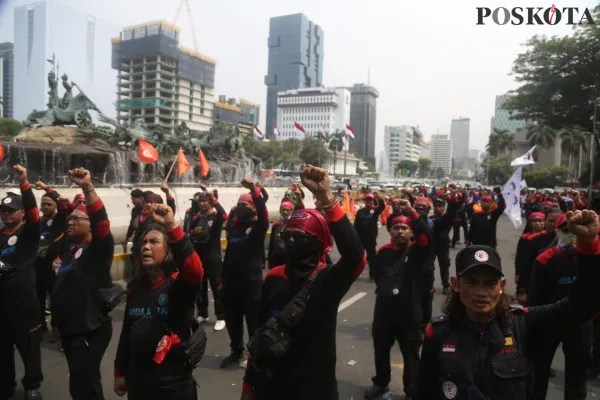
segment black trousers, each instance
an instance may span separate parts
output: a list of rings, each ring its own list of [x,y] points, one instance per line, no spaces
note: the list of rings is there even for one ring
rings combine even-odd
[[[464,237],[465,241],[468,235],[468,224],[466,218],[464,218],[459,222],[452,222],[452,228],[453,232],[452,241],[452,245],[455,246],[460,240],[460,230],[462,226]]]
[[[596,319],[593,321],[594,329],[594,335],[592,353],[591,366],[595,368],[600,368],[600,319]]]
[[[41,367],[41,351],[40,346],[42,337],[37,298],[18,305],[1,305],[0,310],[0,320],[2,324],[0,331],[0,399],[10,397],[16,388],[16,379],[14,350],[16,346],[23,362],[25,372],[21,382],[25,390],[39,389],[43,378]]]
[[[196,384],[192,375],[191,375],[184,381],[180,382],[177,386],[166,388],[157,388],[147,381],[131,381],[126,378],[127,392],[127,400],[197,400],[197,395]]]
[[[366,256],[369,268],[369,278],[374,280],[376,268],[376,258],[377,252],[376,248],[377,244],[376,241],[371,240],[367,240],[361,239],[361,241],[366,253]]]
[[[373,383],[382,387],[387,387],[391,379],[391,362],[390,353],[393,346],[397,341],[400,347],[404,363],[403,374],[403,385],[405,394],[411,396],[415,394],[415,388],[418,373],[420,357],[419,353],[421,342],[421,330],[418,324],[408,324],[404,325],[394,321],[391,317],[378,315],[376,310],[372,330],[375,358],[375,367],[376,373],[372,380]]]
[[[101,380],[100,365],[103,357],[112,337],[112,323],[107,323],[96,330],[85,334],[75,335],[62,335],[61,340],[69,369],[69,391],[73,400],[104,400]]]
[[[46,301],[53,289],[54,284],[56,281],[56,275],[52,269],[51,265],[48,265],[41,260],[36,261],[36,289],[39,302],[40,319],[42,326],[46,326],[46,317],[45,313],[46,307]]]
[[[450,287],[449,278],[450,261],[449,254],[449,245],[446,243],[442,244],[437,244],[435,247],[435,255],[437,259],[439,267],[440,273],[440,277],[442,282],[442,286],[445,288]]]
[[[221,320],[225,319],[225,312],[222,301],[220,287],[220,279],[222,268],[222,264],[221,260],[211,261],[213,260],[203,260],[204,276],[201,288],[197,297],[197,308],[198,316],[205,318],[209,317],[209,306],[208,285],[210,284],[211,291],[213,296],[215,312],[217,320]]]
[[[537,338],[536,353],[534,368],[534,382],[531,400],[541,400],[546,399],[549,376],[549,372],[556,349],[561,342],[565,360],[565,376],[564,399],[569,400],[585,399],[587,394],[587,370],[593,337],[593,323],[588,323],[579,329],[569,331],[563,334],[559,333],[548,332]]]
[[[230,345],[232,353],[243,353],[245,349],[243,323],[245,317],[248,334],[250,338],[258,326],[258,318],[260,309],[262,281],[256,280],[250,281],[230,283],[225,282],[223,289],[223,303],[225,307],[225,318],[227,329],[230,339]]]

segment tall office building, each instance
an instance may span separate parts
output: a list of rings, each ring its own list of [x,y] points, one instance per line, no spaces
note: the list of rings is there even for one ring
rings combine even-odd
[[[344,88],[306,88],[279,92],[278,98],[277,127],[280,133],[276,140],[286,140],[292,138],[300,138],[297,134],[295,127],[296,122],[304,128],[308,137],[317,137],[321,131],[321,126],[327,135],[339,131],[344,131],[346,126],[350,121],[350,92]]]
[[[0,117],[9,118],[13,118],[13,85],[14,65],[13,44],[8,42],[0,43]]]
[[[119,37],[113,40],[113,50],[112,67],[118,71],[117,116],[121,122],[130,123],[139,118],[143,119],[148,126],[160,126],[167,129],[172,129],[185,122],[189,129],[197,131],[208,131],[213,125],[215,70],[216,61],[179,45],[179,28],[163,21],[154,21],[124,28]]]
[[[53,66],[46,60],[51,60],[55,54],[59,77],[67,73],[69,82],[74,81],[98,107],[107,115],[114,115],[114,110],[116,73],[110,67],[111,44],[110,39],[119,33],[118,27],[55,0],[45,0],[14,7],[14,118],[24,120],[33,109],[44,110],[48,101],[48,75]],[[59,87],[59,96],[64,91]],[[73,95],[79,93],[75,87]]]
[[[356,84],[349,88],[351,95],[350,120],[350,124],[356,135],[353,146],[359,156],[364,157],[375,158],[376,128],[376,112],[377,100],[379,93],[376,88],[363,84]]]
[[[391,174],[395,174],[397,165],[401,160],[417,161],[421,157],[423,145],[423,136],[419,129],[406,125],[400,126],[385,126],[384,131],[384,150],[386,154],[387,166],[386,171]]]
[[[491,134],[496,129],[500,131],[506,130],[512,133],[517,133],[520,129],[524,128],[526,124],[524,120],[511,119],[511,113],[507,110],[503,108],[504,103],[512,97],[509,93],[501,95],[496,96],[495,103],[495,111],[491,121]]]
[[[448,176],[452,170],[452,162],[453,140],[448,137],[448,135],[433,135],[430,144],[430,151],[432,163],[430,167],[434,170],[440,167],[444,169],[445,172]]]
[[[258,125],[259,120],[260,106],[244,99],[237,100],[234,98],[228,98],[224,95],[219,95],[218,101],[214,106],[213,118],[215,122],[219,122],[232,125],[238,128],[241,133],[246,134],[252,134],[254,125]]]
[[[453,119],[451,123],[450,136],[453,144],[452,149],[452,158],[454,158],[456,163],[458,163],[469,158],[469,153],[470,119],[468,118],[459,118],[457,119]]]
[[[265,83],[267,87],[266,130],[267,137],[271,137],[277,118],[278,93],[287,90],[322,86],[323,64],[323,32],[321,28],[312,22],[302,13],[271,18],[268,42],[269,53],[268,58],[268,73],[265,77]]]

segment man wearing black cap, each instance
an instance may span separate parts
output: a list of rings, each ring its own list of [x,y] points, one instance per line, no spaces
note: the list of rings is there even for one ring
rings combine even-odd
[[[456,188],[451,188],[452,194],[448,196],[448,212],[445,212],[446,206],[446,202],[444,198],[440,197],[436,198],[433,202],[433,215],[429,218],[433,223],[432,235],[433,239],[434,256],[437,257],[440,270],[440,277],[442,282],[443,292],[444,295],[448,294],[450,285],[449,280],[449,273],[450,265],[449,250],[450,246],[449,233],[451,227],[452,221],[456,214],[459,199],[457,197]]]
[[[216,320],[214,331],[221,331],[226,327],[225,314],[219,288],[219,281],[221,277],[222,263],[222,258],[220,238],[226,212],[212,193],[198,192],[194,194],[191,208],[186,211],[184,222],[184,231],[188,234],[196,252],[200,256],[205,271],[203,281],[197,300],[198,323],[207,321],[209,316],[208,285],[210,283],[214,301]]]
[[[26,169],[16,164],[14,171],[20,182],[21,196],[8,196],[1,200],[0,207],[0,214],[4,227],[0,232],[0,319],[3,323],[0,333],[0,392],[0,399],[7,399],[13,397],[16,385],[15,378],[14,347],[16,346],[24,364],[25,372],[22,382],[27,400],[42,399],[39,389],[43,378],[41,367],[41,326],[39,304],[36,296],[34,267],[40,235],[39,212],[27,176]]]
[[[131,217],[128,229],[125,237],[122,243],[123,251],[125,253],[127,249],[127,244],[129,240],[133,235],[135,231],[135,222],[137,218],[138,218],[142,211],[144,200],[144,192],[140,189],[133,189],[130,194],[133,207],[131,213]]]
[[[468,232],[468,236],[465,242],[467,245],[474,244],[485,245],[496,249],[497,242],[496,238],[497,222],[504,211],[506,207],[506,203],[502,194],[501,188],[498,187],[493,189],[497,196],[497,207],[493,208],[494,202],[491,195],[486,195],[482,196],[480,201],[481,207],[481,211],[476,212],[472,215]]]

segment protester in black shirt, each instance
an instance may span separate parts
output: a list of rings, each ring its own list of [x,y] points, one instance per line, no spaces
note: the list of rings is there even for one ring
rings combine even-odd
[[[391,214],[388,217],[386,221],[386,226],[389,233],[391,230],[391,223],[392,221],[395,217],[403,215],[402,212],[402,208],[400,205],[400,201],[401,199],[397,197],[393,197],[391,201],[391,206],[392,210]]]
[[[373,194],[368,193],[364,196],[365,206],[356,212],[354,226],[361,240],[362,245],[366,252],[369,266],[369,275],[370,279],[374,279],[375,263],[378,229],[378,225],[379,217],[384,210],[386,206],[384,199],[380,197],[378,193]]]
[[[188,237],[176,221],[170,207],[160,204],[155,204],[146,208],[153,223],[147,231],[142,234],[141,262],[142,268],[140,275],[131,283],[127,299],[125,315],[115,360],[114,392],[119,396],[128,395],[128,400],[196,400],[196,384],[192,375],[192,367],[186,364],[185,344],[199,328],[194,318],[194,302],[203,277],[202,264]]]
[[[374,385],[365,391],[365,399],[377,399],[388,391],[388,385],[391,379],[390,351],[394,343],[398,340],[404,361],[403,382],[405,394],[410,398],[414,393],[418,369],[423,320],[426,313],[430,319],[430,306],[424,303],[431,300],[429,295],[433,286],[433,272],[431,266],[432,239],[428,223],[410,204],[409,200],[399,200],[405,215],[394,217],[391,223],[391,243],[386,244],[379,249],[376,260],[377,264],[376,275],[376,299],[372,332],[375,355],[375,364],[376,374],[372,379]],[[415,240],[411,242],[413,235]]]
[[[133,207],[131,211],[131,217],[127,232],[124,239],[122,243],[123,251],[125,254],[127,251],[127,245],[129,241],[132,237],[135,231],[135,222],[141,213],[143,208],[144,198],[144,192],[140,189],[135,189],[131,191],[130,197]]]
[[[244,359],[243,323],[245,317],[249,338],[254,333],[258,323],[258,311],[260,307],[260,296],[262,284],[262,265],[264,254],[264,245],[266,233],[269,225],[265,203],[258,185],[250,179],[246,178],[241,182],[242,186],[250,190],[249,194],[241,195],[229,224],[227,235],[227,247],[223,263],[222,279],[223,283],[223,300],[225,307],[226,324],[230,339],[231,354],[222,361],[221,367],[228,368],[238,364]]]
[[[42,197],[41,206],[42,215],[40,221],[40,243],[37,254],[36,263],[36,282],[37,294],[40,305],[40,313],[43,333],[48,331],[46,320],[46,303],[47,295],[51,293],[56,279],[56,275],[52,267],[53,260],[52,254],[49,250],[53,243],[60,241],[64,235],[66,227],[66,219],[68,210],[60,200],[60,195],[43,182],[38,180],[35,185],[36,189],[47,191]]]
[[[60,337],[69,368],[69,390],[73,400],[104,400],[101,383],[100,364],[112,335],[112,320],[105,310],[105,306],[99,289],[111,287],[110,269],[112,264],[114,249],[114,240],[110,230],[110,225],[104,205],[92,185],[90,171],[83,169],[73,169],[68,172],[70,180],[81,188],[85,197],[86,205],[77,207],[67,218],[67,234],[71,242],[62,255],[56,282],[51,296],[52,312],[52,325]]]
[[[494,188],[497,195],[497,207],[492,210],[493,198],[489,195],[482,196],[480,201],[482,211],[472,214],[466,245],[473,244],[483,245],[495,248],[497,244],[496,238],[497,222],[506,207],[506,204],[500,188]]]
[[[593,317],[600,309],[600,297],[596,295],[600,276],[600,241],[596,235],[600,226],[597,214],[586,210],[567,214],[569,231],[577,236],[579,261],[578,277],[568,297],[555,303],[536,307],[524,307],[514,303],[514,299],[504,293],[506,281],[503,277],[500,256],[494,249],[486,246],[471,245],[458,253],[456,260],[456,277],[452,277],[453,292],[444,306],[445,315],[434,318],[426,330],[426,336],[422,351],[416,400],[452,399],[459,400],[483,399],[506,400],[529,400],[532,382],[531,376],[532,366],[537,359],[535,341],[550,331],[575,328]]]
[[[0,333],[0,399],[8,399],[14,395],[16,384],[15,378],[14,347],[16,346],[24,364],[25,372],[22,382],[26,400],[42,399],[39,389],[43,378],[41,368],[41,331],[39,303],[36,297],[35,282],[35,262],[40,235],[39,212],[27,176],[27,170],[19,165],[14,165],[14,172],[20,183],[21,196],[16,195],[5,197],[0,204],[0,214],[4,227],[0,232],[0,320],[3,324]]]
[[[304,286],[310,276],[314,280],[308,298],[305,303],[303,316],[291,330],[282,332],[291,339],[287,352],[271,363],[262,363],[265,353],[251,353],[243,383],[241,398],[245,400],[273,400],[277,399],[298,400],[314,399],[331,400],[339,398],[335,373],[336,357],[336,334],[337,312],[341,299],[364,269],[365,263],[364,252],[356,232],[331,192],[327,171],[305,164],[301,173],[302,184],[316,196],[327,216],[326,220],[318,210],[304,209],[296,210],[287,222],[282,235],[287,250],[285,264],[271,269],[267,274],[262,292],[260,311],[261,332],[285,310],[286,306]],[[325,253],[332,245],[330,228],[342,258],[335,265],[325,266]],[[262,337],[257,330],[256,338]]]
[[[450,265],[449,250],[450,246],[449,233],[453,220],[456,215],[457,209],[461,201],[460,194],[457,195],[455,186],[451,187],[451,194],[447,195],[448,205],[448,210],[446,213],[446,202],[444,198],[440,197],[433,201],[433,215],[429,218],[432,222],[432,234],[434,257],[437,257],[444,295],[448,295],[450,286],[449,279],[449,273]]]
[[[198,323],[207,322],[209,315],[209,309],[208,288],[209,282],[213,296],[216,319],[214,330],[219,332],[225,328],[225,313],[219,288],[222,269],[221,234],[226,215],[225,211],[213,194],[206,192],[197,192],[192,200],[195,204],[186,213],[184,224],[184,231],[189,236],[195,250],[202,260],[204,271],[204,279],[197,299]]]

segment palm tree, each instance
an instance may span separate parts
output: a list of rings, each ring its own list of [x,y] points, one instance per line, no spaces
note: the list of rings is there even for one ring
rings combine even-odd
[[[526,128],[527,130],[526,137],[532,147],[536,145],[542,148],[547,149],[553,146],[556,136],[556,131],[552,128],[546,125],[532,124]]]
[[[506,148],[506,144],[507,140],[506,137],[511,133],[507,130],[502,130],[495,128],[489,138],[487,146],[486,144],[486,149],[490,155],[495,156],[499,156],[503,153]]]
[[[331,134],[329,138],[329,142],[328,147],[333,153],[334,171],[333,170],[334,176],[336,173],[337,157],[337,153],[342,151],[344,148],[344,142],[345,132],[338,130]]]
[[[580,126],[577,125],[573,126],[569,126],[560,130],[559,133],[562,140],[561,149],[568,154],[569,158],[568,165],[572,175],[572,177],[580,175],[580,170],[582,153],[586,148],[587,136],[590,133]],[[572,164],[575,159],[579,161],[576,166]]]
[[[505,150],[509,154],[517,148],[517,146],[515,142],[515,134],[513,133],[507,132],[502,135],[501,141],[502,155],[504,155]]]

